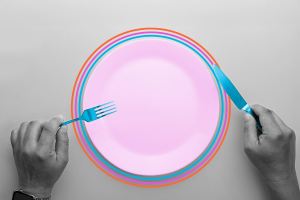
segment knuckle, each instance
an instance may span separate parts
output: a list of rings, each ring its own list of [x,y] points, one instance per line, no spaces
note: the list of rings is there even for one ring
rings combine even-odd
[[[289,128],[288,127],[288,131],[287,129],[285,134],[288,138],[292,138],[296,135],[295,134],[294,130],[293,130]]]
[[[15,135],[17,133],[16,129],[14,129],[11,131],[11,135]]]
[[[26,131],[28,124],[28,122],[22,122],[20,126],[20,128],[19,132],[22,134]]]
[[[47,123],[45,125],[44,123],[43,129],[48,131],[51,132],[57,131],[55,129],[51,124]]]
[[[255,104],[251,106],[252,108],[257,109],[261,108],[261,105],[257,104]]]
[[[38,121],[36,120],[32,120],[34,121],[30,121],[29,124],[30,126],[34,126],[42,124]]]
[[[267,108],[265,108],[264,111],[265,114],[269,116],[273,114],[273,111]]]
[[[274,113],[274,111],[270,109],[269,108],[267,112],[269,113],[267,114],[273,115]]]
[[[20,127],[26,127],[28,123],[28,122],[25,121],[21,123]]]
[[[29,125],[33,125],[37,122],[35,121],[31,121],[30,120]]]

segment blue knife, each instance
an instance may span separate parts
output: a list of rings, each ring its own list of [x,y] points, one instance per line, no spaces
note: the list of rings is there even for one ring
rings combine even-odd
[[[261,125],[259,119],[259,118],[247,103],[243,97],[241,95],[237,89],[230,80],[217,65],[213,65],[213,70],[216,76],[217,80],[221,84],[223,88],[236,106],[239,110],[242,110],[248,113],[254,117],[256,121],[257,128],[261,133],[262,129]]]

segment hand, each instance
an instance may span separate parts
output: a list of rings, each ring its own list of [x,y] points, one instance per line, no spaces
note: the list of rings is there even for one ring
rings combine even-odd
[[[50,120],[45,122],[34,121],[22,123],[19,128],[12,131],[11,136],[11,141],[15,162],[17,168],[19,179],[19,186],[22,190],[39,198],[48,197],[51,195],[52,188],[62,173],[68,161],[68,143],[69,141],[67,133],[67,126],[59,127],[63,120],[62,117],[55,117]]]
[[[249,158],[259,171],[273,191],[278,192],[277,197],[288,199],[287,193],[300,196],[299,188],[295,168],[295,132],[290,128],[272,111],[259,105],[256,105],[252,107],[254,111],[258,116],[262,127],[262,133],[257,132],[255,119],[251,115],[245,114],[245,133],[244,142],[245,152]],[[284,190],[281,193],[280,190]]]

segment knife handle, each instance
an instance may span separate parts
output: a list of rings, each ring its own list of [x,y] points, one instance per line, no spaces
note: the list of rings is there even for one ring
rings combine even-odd
[[[252,116],[253,116],[256,121],[256,127],[259,132],[258,135],[262,134],[262,128],[258,115],[252,110],[250,106],[246,106],[248,107],[245,109],[243,109],[243,110]]]
[[[256,122],[256,126],[258,130],[260,133],[261,135],[262,133],[262,127],[258,116],[251,108],[252,113],[251,111],[251,115],[255,118]]]

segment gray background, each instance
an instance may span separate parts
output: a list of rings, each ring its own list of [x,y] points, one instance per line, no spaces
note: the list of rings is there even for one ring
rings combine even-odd
[[[17,180],[9,139],[11,129],[15,128],[22,121],[34,119],[46,119],[54,115],[61,113],[68,117],[72,85],[81,65],[93,50],[111,36],[132,28],[152,26],[170,28],[191,36],[208,49],[235,83],[249,102],[263,104],[273,109],[299,134],[300,130],[299,77],[300,58],[299,54],[300,38],[300,4],[298,0],[211,0],[207,1],[195,0],[176,1],[172,0],[133,0],[129,1],[119,0],[83,0],[44,0],[0,0],[0,125],[1,129],[0,140],[0,199],[10,199],[12,190],[16,188]],[[53,199],[128,199],[132,200],[151,199],[231,199],[258,200],[267,198],[265,186],[261,182],[255,170],[245,156],[242,148],[243,131],[242,114],[233,106],[230,129],[224,144],[212,162],[196,176],[178,185],[159,189],[143,189],[124,185],[103,174],[90,162],[81,149],[73,134],[73,130],[69,130],[70,142],[70,162],[63,175],[56,185],[53,194]],[[297,156],[300,156],[300,136],[297,137]],[[300,159],[297,159],[297,171],[300,176]]]

